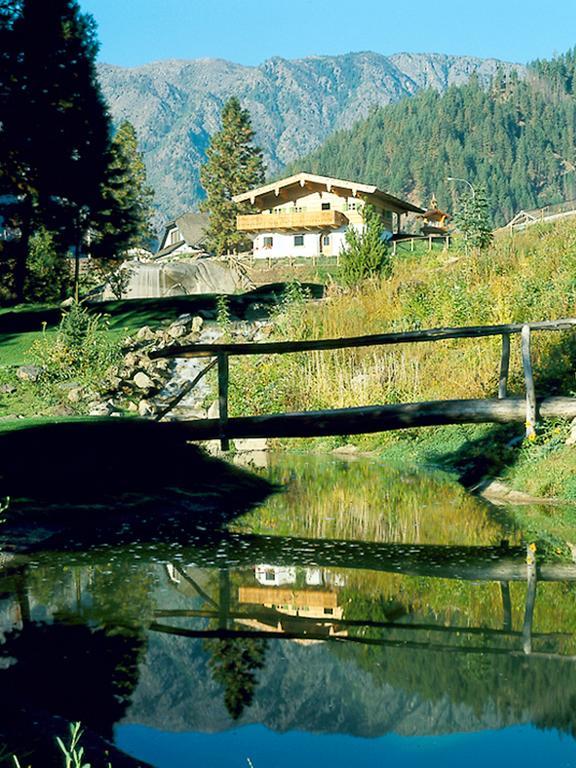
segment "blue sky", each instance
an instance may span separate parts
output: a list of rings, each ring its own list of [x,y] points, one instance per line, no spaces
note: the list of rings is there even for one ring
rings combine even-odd
[[[370,50],[385,54],[405,51],[465,54],[524,62],[562,52],[576,45],[576,0],[483,0],[479,2],[464,0],[410,0],[401,3],[395,0],[208,0],[80,0],[81,8],[93,14],[98,23],[101,46],[100,60],[110,63],[133,66],[161,59],[223,58],[244,64],[255,65],[274,55],[289,58]]]

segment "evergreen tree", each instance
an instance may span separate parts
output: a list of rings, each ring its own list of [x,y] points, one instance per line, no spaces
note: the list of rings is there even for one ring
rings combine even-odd
[[[36,228],[43,226],[57,234],[62,245],[75,244],[78,253],[92,216],[102,205],[101,187],[105,177],[110,137],[110,121],[98,83],[95,62],[97,47],[94,22],[90,16],[81,13],[76,0],[23,0],[12,8],[8,23],[5,17],[0,19],[1,33],[9,54],[2,57],[0,92],[0,191],[19,197],[19,224],[21,233],[14,277],[14,289],[18,300],[23,298],[30,238]]]
[[[462,207],[455,217],[455,223],[464,235],[466,244],[474,248],[478,248],[482,249],[488,247],[492,241],[493,237],[492,229],[490,223],[489,208],[484,187],[479,187],[472,193],[466,194],[463,199]]]
[[[340,274],[343,283],[350,287],[357,285],[364,279],[378,275],[390,275],[392,268],[388,248],[385,238],[385,229],[380,215],[371,205],[365,205],[363,210],[364,228],[362,232],[358,232],[354,227],[350,226],[345,235],[346,245],[341,254]]]
[[[151,225],[153,190],[148,186],[145,165],[141,154],[138,149],[138,141],[135,129],[129,121],[123,121],[112,139],[105,179],[102,191],[102,209],[97,212],[91,223],[95,233],[90,245],[92,255],[114,259],[130,248],[149,248],[154,236]]]
[[[257,684],[255,671],[264,667],[266,650],[266,641],[258,639],[242,639],[228,638],[214,641],[210,644],[211,656],[209,662],[213,678],[224,688],[224,702],[231,717],[235,720],[239,719],[242,713],[252,702]]]
[[[219,255],[238,249],[247,242],[245,236],[236,230],[236,215],[249,210],[249,206],[236,204],[231,198],[263,182],[265,170],[261,150],[253,145],[254,134],[248,111],[242,108],[238,99],[233,97],[225,103],[222,113],[222,128],[212,138],[207,153],[207,161],[201,170],[201,182],[207,197],[200,208],[210,214],[210,220],[207,236],[209,249]]]

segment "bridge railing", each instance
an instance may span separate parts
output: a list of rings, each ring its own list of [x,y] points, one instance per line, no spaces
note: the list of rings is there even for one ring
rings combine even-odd
[[[572,330],[576,328],[576,318],[566,318],[553,321],[477,326],[452,327],[326,339],[286,341],[173,345],[150,352],[150,358],[213,358],[212,362],[194,379],[193,385],[217,362],[218,370],[218,401],[219,405],[218,434],[223,451],[229,448],[228,425],[229,357],[291,353],[434,342],[453,339],[467,339],[500,336],[502,341],[498,386],[498,400],[506,400],[510,362],[510,342],[513,335],[521,335],[521,350],[525,389],[525,412],[526,434],[529,438],[535,435],[537,405],[530,353],[531,333],[538,332]],[[476,418],[472,418],[472,410],[480,401],[436,401],[418,404],[429,408],[422,425],[437,423],[463,423],[467,421],[518,421],[518,408],[484,410]],[[377,416],[376,409],[384,416],[387,411],[399,424],[392,429],[411,425],[396,418],[408,405],[374,406],[318,412],[325,416],[329,414],[344,416],[345,410],[356,418]],[[267,419],[271,429],[272,419],[279,423],[283,416],[294,424],[296,416],[303,417],[307,414],[278,414],[270,417],[245,417],[234,421],[244,422]],[[556,410],[550,406],[548,415],[572,415],[572,407],[565,402],[558,402]],[[470,404],[464,415],[450,406],[457,402]],[[446,406],[444,415],[432,415],[430,405]],[[298,436],[292,425],[285,436]],[[379,431],[372,426],[365,431]],[[354,424],[356,432],[363,431]],[[353,434],[351,430],[340,434]],[[327,431],[320,434],[335,434]],[[568,398],[554,398],[564,401]],[[491,415],[495,418],[483,418]]]

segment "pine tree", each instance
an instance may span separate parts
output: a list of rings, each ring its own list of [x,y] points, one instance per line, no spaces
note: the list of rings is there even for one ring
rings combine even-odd
[[[360,233],[353,227],[349,227],[345,235],[346,245],[341,254],[341,260],[340,275],[343,283],[351,288],[363,280],[377,275],[388,276],[392,269],[388,247],[385,240],[385,229],[379,213],[371,206],[365,205],[363,210],[364,230]]]
[[[94,22],[88,14],[81,14],[77,0],[21,0],[10,17],[10,23],[2,22],[2,35],[10,53],[2,67],[0,89],[0,167],[9,157],[8,170],[1,173],[0,190],[20,197],[19,220],[21,234],[14,276],[14,289],[18,300],[24,297],[30,236],[41,225],[56,233],[61,244],[75,244],[79,251],[92,214],[102,205],[101,189],[105,176],[110,138],[110,121],[98,83],[95,63],[97,46]]]
[[[467,245],[476,248],[484,249],[492,242],[493,236],[490,220],[488,201],[487,201],[485,189],[481,186],[476,189],[474,193],[466,194],[463,199],[462,207],[455,217],[455,222],[459,229],[463,233]]]
[[[232,197],[264,182],[265,169],[261,150],[253,145],[254,133],[248,111],[242,108],[238,99],[233,97],[226,102],[222,111],[222,129],[213,135],[207,154],[207,161],[201,170],[201,182],[207,197],[200,208],[210,214],[210,220],[207,236],[209,250],[219,255],[238,249],[246,243],[245,236],[236,230],[236,216],[249,209],[249,206],[236,204]]]
[[[141,154],[138,149],[138,141],[135,129],[129,121],[123,121],[118,128],[111,142],[105,180],[102,191],[102,209],[97,212],[91,223],[95,233],[91,243],[91,252],[93,256],[114,259],[130,248],[149,248],[153,235],[151,224],[153,190],[147,183],[146,168]]]

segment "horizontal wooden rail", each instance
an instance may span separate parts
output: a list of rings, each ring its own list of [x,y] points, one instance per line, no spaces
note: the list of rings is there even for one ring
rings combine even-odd
[[[319,411],[299,412],[230,418],[226,420],[225,433],[228,439],[277,437],[282,438],[314,437],[371,433],[428,426],[473,423],[526,423],[526,401],[522,398],[506,398],[502,399],[448,400],[377,406],[367,406]],[[179,429],[188,439],[201,441],[220,439],[222,432],[220,419],[204,419],[169,423],[170,430]],[[562,397],[550,397],[537,401],[537,413],[543,418],[576,418],[576,398]]]
[[[452,339],[489,337],[510,334],[521,334],[524,327],[528,326],[531,331],[557,331],[576,329],[576,319],[568,318],[554,321],[546,321],[524,324],[520,323],[482,326],[470,326],[442,328],[329,339],[321,339],[297,341],[199,344],[175,345],[156,350],[150,353],[150,358],[179,357],[209,357],[224,353],[231,356],[237,356],[292,353],[310,351],[329,350],[410,343],[432,342]]]
[[[150,358],[216,357],[218,365],[219,418],[188,422],[189,438],[199,440],[220,439],[222,450],[228,450],[230,438],[267,437],[307,437],[358,434],[405,428],[463,423],[525,422],[527,438],[535,437],[538,407],[530,354],[531,335],[533,331],[563,331],[576,329],[576,318],[565,318],[554,321],[440,328],[329,339],[251,343],[192,344],[168,347],[150,352]],[[497,400],[470,400],[425,402],[386,406],[371,406],[304,413],[277,414],[228,419],[229,356],[277,354],[428,342],[456,339],[474,339],[501,336],[502,343]],[[524,402],[506,397],[510,362],[510,337],[514,334],[521,335],[521,347],[526,396]],[[546,398],[539,403],[541,416],[575,418],[576,414],[576,398]]]

